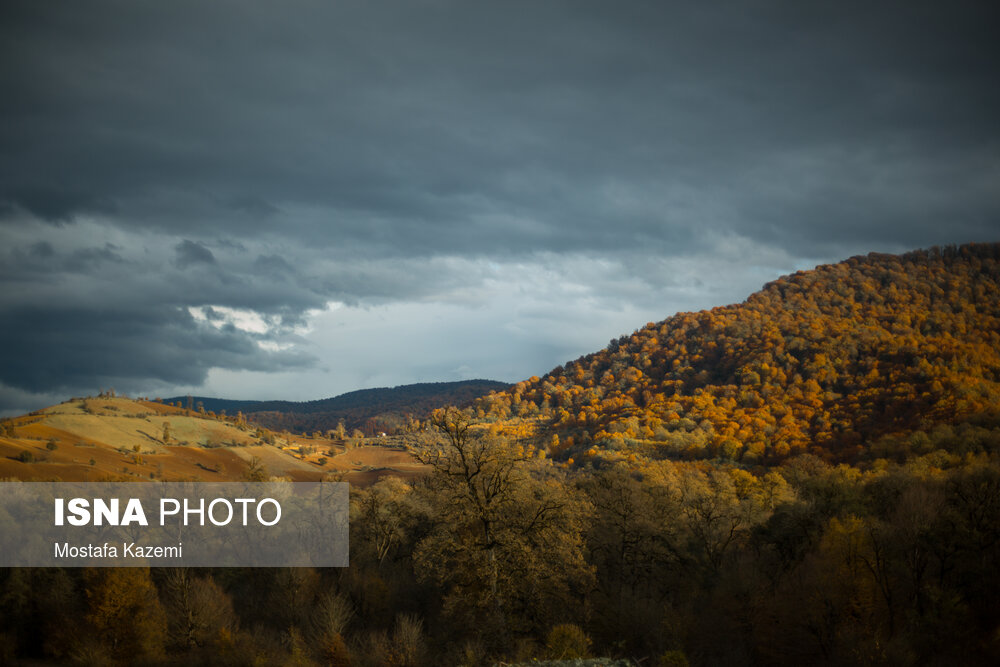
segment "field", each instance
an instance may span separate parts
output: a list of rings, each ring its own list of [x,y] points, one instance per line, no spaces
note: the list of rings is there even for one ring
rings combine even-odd
[[[246,475],[251,459],[255,457],[270,475],[295,481],[339,480],[365,486],[387,475],[409,478],[423,474],[423,467],[397,442],[376,438],[353,442],[269,432],[245,422],[150,401],[121,398],[78,398],[7,422],[0,438],[0,479],[47,481],[235,481]]]

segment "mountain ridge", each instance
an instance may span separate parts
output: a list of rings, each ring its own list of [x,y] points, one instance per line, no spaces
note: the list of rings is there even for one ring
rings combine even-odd
[[[205,411],[234,413],[240,410],[250,420],[273,429],[286,429],[300,431],[326,431],[335,428],[341,420],[347,430],[359,429],[373,436],[379,431],[397,432],[406,428],[411,419],[425,419],[432,409],[444,404],[462,405],[490,391],[506,389],[510,384],[492,380],[475,379],[449,382],[429,382],[355,390],[327,398],[301,402],[277,400],[239,400],[194,396],[177,396],[164,399],[165,402],[195,408],[200,403]]]

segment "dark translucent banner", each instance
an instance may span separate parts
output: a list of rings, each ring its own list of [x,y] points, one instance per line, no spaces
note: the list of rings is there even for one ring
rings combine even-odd
[[[347,567],[349,494],[347,483],[263,482],[211,483],[188,482],[137,483],[65,482],[0,482],[0,567],[84,567],[157,566],[210,567]]]

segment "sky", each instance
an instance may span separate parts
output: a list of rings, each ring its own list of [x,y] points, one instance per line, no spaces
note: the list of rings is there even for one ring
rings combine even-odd
[[[0,10],[0,414],[15,414],[104,389],[151,397],[190,393],[238,399],[314,400],[361,388],[478,378],[516,382],[603,347],[612,339],[675,313],[736,303],[778,276],[856,255],[1000,239],[1000,50],[996,45],[1000,6],[991,2],[651,2],[412,0],[404,2],[321,1],[5,2]]]

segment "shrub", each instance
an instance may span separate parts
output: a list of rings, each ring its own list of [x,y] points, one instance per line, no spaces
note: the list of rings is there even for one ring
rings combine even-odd
[[[401,667],[412,667],[421,663],[424,650],[423,625],[422,621],[418,616],[410,614],[399,614],[396,620],[396,625],[392,637],[391,659],[392,663]]]
[[[660,656],[657,662],[658,667],[689,667],[689,663],[683,651],[677,650],[669,650]]]
[[[581,628],[573,624],[561,624],[553,627],[547,636],[546,647],[550,658],[557,660],[584,658],[588,656],[591,641]]]
[[[321,642],[319,646],[319,650],[325,664],[331,667],[348,667],[351,665],[350,654],[345,642],[340,634],[333,635],[333,637]]]

